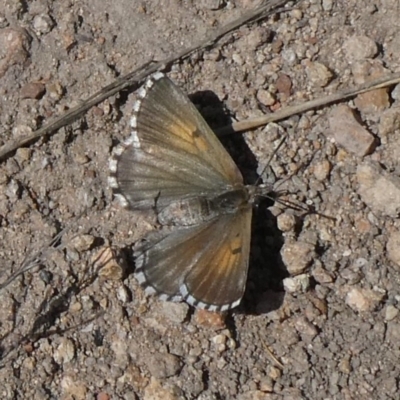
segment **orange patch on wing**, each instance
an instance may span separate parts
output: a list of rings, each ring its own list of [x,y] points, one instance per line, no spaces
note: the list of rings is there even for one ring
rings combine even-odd
[[[230,245],[232,254],[236,255],[241,253],[242,245],[242,239],[241,235],[237,235],[231,242]]]
[[[241,251],[237,251],[242,248],[242,239],[239,234],[234,240],[224,244],[225,245],[220,247],[219,254],[215,257],[218,261],[218,270],[215,272],[219,275],[227,275],[231,272],[232,268],[237,265],[237,261],[241,256]]]
[[[199,135],[193,134],[194,143],[197,148],[202,152],[209,150],[209,144],[204,138],[204,137]]]

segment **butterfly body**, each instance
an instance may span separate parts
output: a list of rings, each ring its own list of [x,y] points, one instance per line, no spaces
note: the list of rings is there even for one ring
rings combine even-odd
[[[160,231],[148,237],[134,252],[136,260],[136,278],[148,293],[158,294],[164,300],[184,300],[194,306],[215,311],[223,311],[238,306],[245,290],[249,258],[252,210],[253,201],[260,193],[258,188],[244,185],[242,176],[232,159],[186,95],[164,75],[159,73],[155,75],[143,86],[131,120],[132,136],[114,149],[110,165],[109,184],[122,205],[133,210],[155,210],[161,227]]]
[[[243,188],[226,192],[216,197],[196,197],[173,202],[157,213],[158,222],[162,225],[168,225],[185,226],[196,225],[213,219],[226,214],[234,214],[242,207],[248,207],[248,193],[245,187]]]

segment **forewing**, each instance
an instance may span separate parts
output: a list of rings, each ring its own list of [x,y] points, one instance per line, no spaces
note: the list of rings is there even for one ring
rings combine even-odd
[[[239,304],[245,289],[249,258],[251,230],[251,219],[252,211],[250,206],[241,210],[234,214],[223,215],[216,219],[203,224],[170,232],[147,244],[136,254],[137,261],[136,277],[149,293],[158,293],[165,300],[174,300],[182,298],[187,302],[197,307],[217,311],[223,311],[235,307]]]
[[[170,80],[162,74],[156,74],[145,85],[139,95],[140,99],[135,106],[135,113],[131,120],[132,134],[128,140],[115,148],[110,165],[111,172],[109,182],[116,193],[121,195],[125,205],[135,209],[144,209],[153,207],[156,201],[162,207],[178,199],[201,195],[214,194],[242,185],[242,176],[232,159],[187,96]]]

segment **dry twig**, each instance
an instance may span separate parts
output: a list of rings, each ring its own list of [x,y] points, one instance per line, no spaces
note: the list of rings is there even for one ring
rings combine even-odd
[[[157,62],[150,61],[126,75],[117,79],[111,84],[105,87],[84,101],[83,103],[50,122],[30,135],[19,139],[13,140],[0,147],[0,160],[4,159],[14,151],[23,146],[30,145],[40,138],[49,135],[53,134],[59,129],[73,122],[94,106],[117,93],[129,87],[135,89],[139,83],[151,74],[157,71],[168,69],[174,62],[186,59],[196,51],[200,51],[213,46],[225,35],[244,25],[264,18],[276,12],[288,2],[288,0],[270,0],[259,7],[247,13],[243,16],[215,31],[207,38],[196,44],[164,60]]]

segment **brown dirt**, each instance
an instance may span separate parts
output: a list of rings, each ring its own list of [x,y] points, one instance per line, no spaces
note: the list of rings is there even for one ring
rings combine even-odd
[[[54,135],[18,151],[0,164],[0,283],[25,261],[31,262],[40,254],[39,265],[20,276],[0,292],[0,396],[8,399],[398,399],[400,390],[400,270],[397,249],[399,224],[398,215],[387,211],[384,195],[370,204],[359,190],[357,168],[364,162],[379,164],[394,181],[399,177],[400,144],[397,133],[399,88],[390,88],[388,101],[381,93],[345,103],[356,109],[359,122],[374,136],[377,145],[368,156],[347,151],[333,140],[328,124],[331,106],[226,140],[226,144],[249,182],[257,176],[285,130],[290,137],[271,163],[278,180],[294,174],[283,186],[291,193],[287,199],[312,204],[318,212],[335,217],[335,221],[313,214],[300,217],[297,211],[272,209],[277,219],[261,203],[254,220],[251,264],[247,291],[241,306],[224,318],[192,310],[185,304],[164,303],[155,298],[146,298],[132,276],[131,246],[155,226],[153,215],[130,213],[119,208],[107,186],[108,162],[112,147],[130,134],[128,125],[136,93],[122,92],[90,110],[85,116]],[[213,28],[226,24],[257,4],[253,1],[92,1],[0,0],[0,145],[36,129],[119,77],[152,59],[160,60],[201,39]],[[227,35],[217,46],[174,65],[168,75],[188,92],[213,127],[218,128],[231,119],[240,120],[360,84],[371,75],[400,71],[400,4],[398,0],[367,1],[359,0],[291,2],[291,10]],[[109,246],[126,269],[122,278],[111,267],[111,279],[97,276],[99,253]],[[51,239],[62,231],[61,237],[52,250]],[[294,271],[303,273],[284,281]]]

